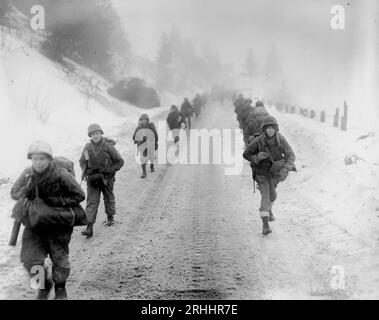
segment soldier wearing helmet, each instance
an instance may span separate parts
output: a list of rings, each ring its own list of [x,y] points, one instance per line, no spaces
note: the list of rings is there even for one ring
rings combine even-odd
[[[181,106],[180,112],[184,115],[185,119],[184,119],[187,125],[187,129],[191,129],[191,117],[192,117],[194,113],[194,109],[192,105],[189,101],[188,98],[185,98]]]
[[[272,207],[277,197],[276,188],[278,184],[286,179],[289,171],[297,171],[294,163],[295,159],[295,155],[291,147],[288,143],[284,136],[279,133],[279,128],[277,120],[271,116],[266,116],[262,121],[261,127],[262,135],[252,140],[248,145],[243,155],[246,160],[250,161],[253,172],[253,179],[257,182],[259,190],[261,194],[261,204],[259,209],[263,224],[262,234],[266,235],[272,232],[268,222],[276,220],[272,211]]]
[[[263,106],[259,106],[254,108],[254,111],[250,113],[247,119],[247,123],[243,131],[245,144],[247,145],[251,142],[253,138],[258,136],[262,134],[261,127],[263,119],[267,116],[268,116],[268,112],[266,110]]]
[[[153,172],[155,171],[154,162],[155,164],[155,152],[158,148],[158,135],[154,124],[150,120],[148,114],[142,114],[139,119],[139,124],[135,130],[132,138],[138,149],[138,153],[140,154],[140,160],[142,169],[142,173],[141,178],[144,179],[147,177],[147,171],[146,169],[148,160],[150,163],[150,171]]]
[[[264,107],[264,103],[262,101],[258,100],[255,105],[255,107]]]
[[[124,164],[124,161],[115,147],[116,142],[110,139],[103,137],[104,132],[99,124],[91,124],[88,128],[88,135],[90,138],[90,142],[86,144],[83,151],[79,162],[83,172],[82,176],[87,182],[87,201],[86,210],[88,218],[88,223],[87,227],[81,234],[88,237],[93,237],[93,226],[96,220],[101,194],[103,194],[105,210],[107,217],[106,225],[110,226],[114,224],[114,217],[116,213],[116,208],[114,192],[114,185],[116,172],[120,170]]]
[[[11,192],[12,199],[22,203],[25,208],[29,206],[33,201],[38,200],[43,201],[46,210],[52,210],[52,214],[55,214],[57,208],[72,208],[78,206],[85,198],[85,194],[73,176],[65,169],[60,167],[54,163],[52,149],[49,144],[43,141],[36,141],[28,148],[27,157],[32,163],[31,167],[26,168],[22,174],[16,181],[12,187]],[[67,299],[67,294],[65,285],[70,272],[70,266],[68,252],[73,227],[62,222],[52,222],[49,226],[43,225],[31,225],[28,213],[22,216],[21,222],[25,225],[22,237],[21,254],[21,261],[31,276],[35,276],[34,268],[39,265],[44,271],[44,279],[40,283],[40,288],[38,291],[37,299],[47,299],[50,292],[55,285],[55,299]],[[48,269],[43,262],[48,255],[52,262],[52,275],[50,275]]]

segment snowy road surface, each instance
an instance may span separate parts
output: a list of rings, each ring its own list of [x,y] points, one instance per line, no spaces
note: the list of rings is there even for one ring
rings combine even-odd
[[[140,169],[133,159],[133,155],[125,156],[127,160],[125,168],[118,174],[116,183],[117,223],[110,228],[101,224],[105,217],[101,206],[93,239],[84,239],[78,229],[74,231],[70,251],[72,269],[67,290],[71,299],[262,299],[324,299],[379,298],[378,250],[359,237],[348,232],[316,205],[303,195],[296,184],[302,176],[302,171],[291,175],[278,189],[278,200],[273,210],[278,220],[272,223],[273,234],[265,237],[261,235],[261,223],[258,212],[260,193],[254,194],[249,165],[245,162],[243,172],[239,175],[225,177],[223,165],[161,165],[145,180],[139,179]],[[237,125],[231,104],[226,106],[211,105],[194,125],[199,128],[235,128]],[[23,276],[14,277],[13,283],[8,285],[6,292],[7,298],[30,299],[34,297],[35,292],[27,287],[27,277]],[[299,135],[293,134],[293,123],[286,118],[280,127],[292,145],[301,143]],[[121,130],[119,138],[121,144],[130,138],[131,132]],[[308,150],[294,149],[299,159],[309,157]]]

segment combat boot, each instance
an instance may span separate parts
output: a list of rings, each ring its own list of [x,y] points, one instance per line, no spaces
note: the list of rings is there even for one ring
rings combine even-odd
[[[65,284],[62,285],[56,286],[55,287],[55,300],[67,300],[67,292],[65,286]]]
[[[107,219],[106,226],[110,226],[114,225],[114,219],[113,215],[109,215]]]
[[[150,171],[153,173],[155,171],[154,164],[150,164]]]
[[[53,279],[45,279],[45,288],[43,289],[38,289],[38,291],[36,299],[39,300],[47,300],[50,292],[53,287],[54,283],[52,280]]]
[[[82,234],[82,235],[87,237],[88,238],[93,236],[93,223],[88,223],[86,229],[80,233]]]
[[[142,172],[143,172],[141,176],[142,179],[145,179],[147,177],[146,168],[146,164],[142,164],[141,167],[142,165]]]
[[[269,217],[267,216],[263,217],[262,218],[263,226],[262,230],[262,234],[265,235],[266,235],[272,232],[271,228],[270,230],[269,221]]]

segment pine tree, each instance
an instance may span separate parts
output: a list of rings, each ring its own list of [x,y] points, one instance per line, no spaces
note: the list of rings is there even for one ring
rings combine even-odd
[[[255,62],[254,54],[252,49],[249,49],[248,53],[247,54],[244,67],[247,75],[252,78],[253,77],[257,74],[257,70]]]
[[[278,100],[283,99],[281,92],[283,92],[283,84],[285,84],[283,71],[280,57],[278,53],[275,45],[271,47],[271,48],[267,56],[264,68],[265,95],[271,99],[276,99]]]
[[[1,0],[0,3],[0,25],[2,25],[7,26],[9,21],[7,17],[7,15],[10,9],[10,0]]]
[[[118,64],[121,61],[127,62],[130,46],[127,41],[125,33],[120,22],[119,17],[110,0],[95,1],[91,0],[49,0],[46,5],[47,28],[49,32],[48,37],[42,48],[48,56],[58,61],[62,61],[63,57],[67,57],[90,68],[106,77],[112,77],[115,70],[115,60]]]
[[[172,90],[173,82],[173,52],[171,44],[167,35],[163,33],[160,39],[158,55],[156,62],[157,70],[156,78],[156,82],[158,89],[163,90]]]

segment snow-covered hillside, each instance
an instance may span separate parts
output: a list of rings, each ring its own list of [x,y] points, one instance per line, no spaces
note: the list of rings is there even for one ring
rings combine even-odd
[[[82,80],[68,75],[60,66],[52,62],[37,51],[17,40],[11,39],[8,43],[8,49],[0,51],[0,84],[1,106],[0,133],[2,137],[7,137],[2,142],[2,151],[7,155],[0,158],[0,175],[13,178],[27,162],[25,155],[28,146],[33,140],[40,139],[47,140],[53,147],[55,154],[69,156],[87,141],[86,129],[90,123],[97,122],[103,126],[106,134],[111,135],[113,127],[123,123],[135,125],[139,115],[145,111],[124,103],[119,102],[109,96],[103,88],[95,91],[92,98],[87,101],[86,95],[81,92]],[[92,72],[73,64],[82,78],[91,77],[95,82],[105,81]],[[149,114],[157,114],[166,108],[162,107],[148,111]]]
[[[100,85],[92,92],[92,96],[89,100],[85,94],[86,79],[91,78],[94,83],[104,84],[106,81],[91,71],[69,61],[71,68],[75,68],[74,72],[69,73],[63,68],[23,42],[11,36],[7,36],[5,48],[0,49],[0,132],[1,138],[0,177],[0,248],[1,256],[6,260],[15,258],[14,253],[7,245],[7,241],[11,228],[12,220],[9,215],[14,202],[10,198],[9,193],[12,183],[27,165],[31,165],[26,158],[27,147],[35,140],[46,140],[51,144],[55,155],[68,157],[74,161],[77,173],[80,173],[78,161],[83,146],[88,141],[87,130],[88,124],[97,123],[101,124],[106,135],[112,137],[121,128],[127,132],[133,130],[137,123],[140,114],[147,113],[152,117],[166,110],[174,97],[163,96],[161,101],[162,107],[148,110],[143,110],[128,104],[119,102],[108,95],[104,86]],[[128,154],[133,154],[133,144],[128,142],[119,147],[124,157]]]
[[[298,173],[293,175],[291,182],[295,190],[331,219],[344,227],[347,231],[364,240],[373,247],[377,246],[379,226],[379,196],[377,191],[379,187],[379,130],[369,132],[370,127],[356,123],[354,127],[345,132],[333,127],[328,123],[324,123],[295,114],[279,113],[273,107],[269,111],[277,117],[280,123],[284,123],[282,130],[287,138],[292,142],[297,156]],[[353,163],[345,163],[345,158],[350,158]]]

